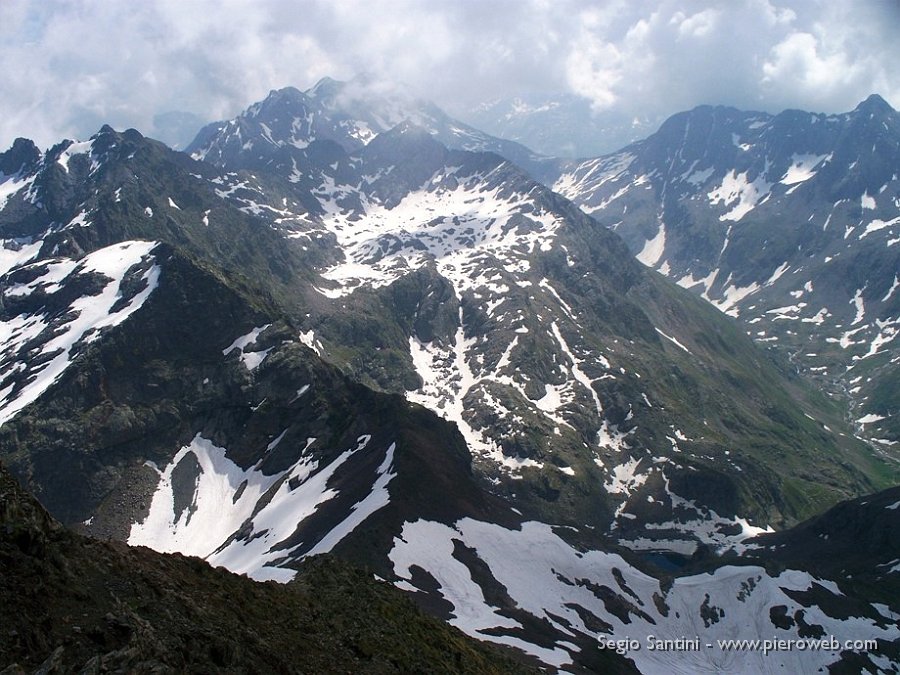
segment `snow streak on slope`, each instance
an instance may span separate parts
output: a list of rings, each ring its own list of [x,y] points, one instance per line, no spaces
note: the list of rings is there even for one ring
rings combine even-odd
[[[635,159],[635,155],[628,153],[621,153],[606,157],[584,161],[563,173],[552,186],[553,190],[570,199],[583,201],[582,208],[589,213],[602,209],[624,193],[619,190],[615,195],[600,202],[596,200],[579,200],[579,196],[600,194],[602,186],[607,183],[613,183],[626,176],[629,168]]]
[[[0,424],[5,423],[26,406],[34,401],[58,379],[77,355],[79,347],[95,340],[103,328],[116,326],[140,308],[158,284],[160,273],[159,265],[145,265],[136,293],[132,287],[126,298],[123,284],[130,270],[149,257],[156,243],[143,241],[126,241],[91,253],[81,260],[61,259],[40,262],[16,269],[7,279],[12,282],[4,292],[5,299],[21,302],[37,293],[51,297],[61,291],[85,283],[89,275],[96,274],[106,281],[99,292],[80,295],[63,309],[47,310],[48,301],[42,301],[37,312],[24,311],[0,324]],[[17,280],[28,277],[27,282]]]
[[[60,154],[56,161],[68,174],[69,170],[69,163],[72,157],[78,155],[86,155],[92,160],[90,171],[93,172],[99,167],[99,163],[93,155],[93,140],[77,142],[70,143]]]
[[[334,528],[311,549],[308,555],[315,555],[331,551],[335,546],[353,531],[372,514],[388,504],[390,500],[388,485],[397,474],[393,470],[393,464],[395,444],[391,443],[387,450],[385,458],[377,470],[377,478],[371,490],[365,498],[358,502],[351,508],[350,513],[338,526]]]
[[[17,174],[10,176],[4,174],[0,171],[0,211],[2,211],[11,197],[22,190],[28,188],[35,180],[35,175],[23,176]]]
[[[420,390],[406,394],[409,399],[427,407],[449,420],[456,422],[470,449],[478,456],[488,459],[515,477],[518,471],[526,467],[542,468],[544,463],[528,458],[505,454],[494,439],[491,429],[477,426],[475,410],[480,407],[488,409],[512,428],[520,421],[526,405],[530,414],[542,415],[555,424],[557,435],[561,426],[574,427],[570,418],[573,408],[581,412],[581,401],[585,396],[592,401],[598,426],[597,444],[619,447],[619,442],[603,432],[607,424],[603,418],[603,407],[594,387],[594,380],[583,371],[587,360],[592,361],[591,368],[602,367],[608,371],[610,365],[602,354],[595,353],[583,358],[575,354],[563,336],[557,321],[551,322],[547,335],[559,348],[558,370],[565,376],[560,384],[544,384],[544,394],[537,399],[529,395],[526,385],[527,376],[510,363],[514,354],[520,354],[519,336],[528,331],[522,326],[506,341],[502,335],[490,335],[479,338],[466,338],[462,311],[460,311],[458,328],[453,343],[448,346],[438,341],[423,343],[415,338],[410,338],[410,349],[414,366],[424,382]],[[484,346],[491,341],[506,345],[498,363],[488,363],[483,356]],[[513,407],[498,398],[495,391],[497,385],[515,392],[517,404]],[[546,280],[542,280],[541,287],[552,288]]]
[[[407,393],[407,398],[428,408],[445,418],[456,423],[470,450],[477,455],[491,460],[511,472],[528,466],[540,468],[542,464],[529,459],[505,456],[495,441],[481,429],[475,428],[464,414],[465,407],[463,399],[477,384],[483,382],[491,376],[481,367],[476,375],[466,355],[475,348],[475,339],[466,339],[462,315],[460,310],[459,326],[452,345],[446,348],[437,343],[422,343],[414,338],[410,338],[410,350],[416,370],[423,379],[423,386],[419,391]],[[500,412],[510,413],[501,407]]]
[[[245,573],[258,580],[290,581],[296,570],[279,567],[302,542],[285,548],[284,542],[294,534],[298,526],[324,503],[338,496],[338,492],[329,486],[334,473],[368,446],[370,436],[360,436],[356,447],[345,451],[324,466],[307,452],[316,439],[309,438],[301,452],[302,458],[287,470],[269,476],[259,468],[266,454],[253,466],[244,470],[228,458],[225,450],[198,434],[189,445],[182,448],[163,471],[159,471],[159,483],[152,499],[148,516],[143,522],[133,524],[128,542],[133,545],[145,545],[163,552],[179,552],[206,558],[212,565],[222,565],[237,573]],[[368,517],[389,502],[388,485],[393,477],[393,443],[387,450],[369,494],[352,507],[344,519],[320,539],[310,554],[328,552]],[[283,441],[283,434],[269,444],[266,453]]]
[[[867,616],[834,617],[825,610],[829,597],[843,596],[835,583],[816,579],[804,571],[786,570],[774,577],[758,566],[725,566],[712,573],[678,578],[666,585],[636,569],[618,555],[597,551],[577,551],[556,535],[548,524],[525,521],[517,531],[467,518],[450,525],[422,520],[406,523],[390,554],[401,588],[412,589],[415,566],[437,581],[437,592],[453,605],[451,623],[480,639],[516,646],[550,664],[566,667],[580,648],[573,643],[582,639],[635,640],[641,647],[627,652],[643,673],[752,672],[811,672],[837,661],[846,639],[900,639],[900,628],[874,606]],[[791,639],[810,636],[803,628],[805,624],[816,626],[816,634],[841,636],[839,649],[776,651],[721,649],[718,640],[766,638]],[[479,579],[504,587],[515,607],[551,625],[557,636],[552,647],[524,641],[518,621],[500,607],[490,605]],[[659,640],[700,639],[696,650],[662,651],[647,649],[650,636]],[[478,564],[454,556],[456,541],[477,554]],[[804,591],[816,591],[820,605],[797,599]],[[787,617],[802,617],[799,621],[777,622],[775,609],[783,607]]]

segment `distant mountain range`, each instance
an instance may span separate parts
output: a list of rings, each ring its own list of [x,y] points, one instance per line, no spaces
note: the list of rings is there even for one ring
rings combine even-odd
[[[658,128],[663,119],[627,116],[615,110],[595,111],[587,98],[571,94],[532,94],[510,98],[498,99],[481,105],[460,114],[474,126],[496,136],[521,143],[546,156],[569,158],[593,157],[612,152],[648,136]]]
[[[370,570],[469,635],[516,648],[547,666],[572,671],[694,672],[703,668],[805,672],[838,663],[849,669],[898,662],[900,554],[892,543],[897,489],[865,498],[900,483],[896,440],[896,305],[897,114],[875,97],[843,117],[788,112],[776,117],[705,107],[671,118],[656,134],[613,155],[577,162],[545,157],[456,121],[429,103],[367,85],[326,79],[307,91],[280,89],[232,120],[208,125],[182,154],[136,132],[105,128],[86,142],[64,141],[44,153],[22,138],[0,157],[0,456],[62,524],[88,534],[200,557],[260,580],[290,581],[310,556],[327,552]],[[840,635],[841,647],[771,653],[722,651],[717,640],[771,636],[789,639]],[[702,637],[715,647],[675,654],[645,649],[617,654],[600,643],[637,635]],[[875,649],[854,651],[842,641],[876,639]],[[867,541],[868,555],[855,555],[852,541]]]
[[[702,107],[669,119],[658,133],[615,154],[567,166],[553,187],[619,234],[642,262],[698,293],[729,314],[740,317],[755,341],[771,346],[836,399],[853,403],[849,419],[859,435],[889,453],[900,441],[900,345],[896,342],[900,321],[900,115],[875,94],[849,113],[829,116],[790,110],[775,116],[723,108]]]

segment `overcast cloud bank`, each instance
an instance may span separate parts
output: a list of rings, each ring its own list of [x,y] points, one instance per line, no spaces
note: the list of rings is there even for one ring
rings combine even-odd
[[[45,147],[65,137],[85,138],[107,122],[118,128],[135,127],[152,136],[155,116],[172,111],[188,112],[207,120],[229,118],[272,89],[290,85],[305,90],[325,75],[347,80],[363,70],[381,79],[401,82],[458,116],[485,100],[531,92],[572,92],[591,100],[594,109],[656,119],[705,102],[775,112],[791,107],[826,113],[849,110],[871,93],[879,93],[896,108],[900,103],[900,59],[895,58],[900,5],[896,0],[743,0],[725,1],[663,0],[656,2],[561,0],[487,0],[443,4],[427,0],[273,0],[263,3],[234,0],[159,0],[143,3],[72,0],[3,0],[0,4],[0,42],[4,63],[0,77],[0,148],[7,148],[16,136],[27,136]]]

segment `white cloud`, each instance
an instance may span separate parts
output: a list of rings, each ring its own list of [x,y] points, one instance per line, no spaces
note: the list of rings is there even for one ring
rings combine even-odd
[[[678,22],[678,32],[681,37],[693,37],[698,38],[712,33],[716,27],[721,11],[713,8],[702,11],[683,19]]]
[[[827,3],[820,7],[821,12],[803,25],[797,27],[771,47],[763,62],[760,93],[774,104],[827,111],[847,110],[871,93],[879,93],[896,107],[900,104],[900,70],[897,60],[883,57],[890,51],[900,13],[900,4],[873,3]]]
[[[820,53],[821,46],[815,36],[805,31],[791,34],[771,49],[771,59],[763,64],[763,83],[768,85],[793,86],[799,87],[810,93],[830,91],[853,80],[857,73],[855,67],[847,62],[846,55],[841,52],[826,54]]]
[[[615,45],[592,39],[586,36],[581,36],[575,42],[566,62],[567,81],[572,91],[591,100],[594,107],[599,110],[609,109],[617,102],[618,97],[615,91],[623,76],[622,71],[623,56]]]

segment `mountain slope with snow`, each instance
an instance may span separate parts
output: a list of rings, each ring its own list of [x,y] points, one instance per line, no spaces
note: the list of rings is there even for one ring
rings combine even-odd
[[[797,669],[862,658],[890,660],[900,636],[891,622],[898,608],[888,592],[843,586],[802,559],[774,569],[753,538],[895,481],[896,468],[855,439],[836,409],[756,347],[731,318],[634,261],[622,239],[498,154],[448,148],[423,127],[404,121],[360,145],[294,134],[294,109],[261,107],[238,118],[269,129],[271,153],[232,144],[228,124],[205,136],[210,148],[229,148],[216,162],[198,162],[139,135],[105,128],[86,143],[64,142],[42,154],[23,141],[0,157],[9,188],[0,213],[0,233],[8,267],[0,278],[0,326],[14,338],[0,365],[0,386],[10,414],[0,425],[2,458],[62,522],[96,536],[195,555],[258,579],[291,580],[309,557],[326,551],[359,564],[407,592],[424,607],[477,638],[511,646],[547,665],[569,671],[691,669],[718,664]],[[702,626],[709,639],[754,638],[763,630],[794,640],[814,631],[882,640],[865,658],[834,649],[803,655],[669,654],[661,661],[647,649],[620,657],[599,643],[640,633],[690,637]]]
[[[900,116],[878,96],[872,96],[848,114],[825,116],[790,110],[775,116],[707,106],[671,117],[658,133],[615,154],[567,166],[553,186],[622,236],[640,261],[704,297],[725,312],[741,318],[756,341],[771,346],[836,396],[853,403],[852,420],[860,434],[889,453],[900,438],[897,390],[897,271],[900,267],[900,196],[897,169],[900,164]]]
[[[330,161],[295,183],[297,191],[318,202],[307,212],[308,230],[285,236],[300,241],[335,241],[335,262],[323,265],[319,292],[328,300],[304,322],[304,339],[327,359],[364,377],[371,385],[408,395],[459,425],[484,475],[538,510],[575,521],[612,515],[625,540],[644,546],[645,537],[632,531],[628,500],[637,508],[639,525],[653,511],[636,505],[657,498],[660,529],[653,537],[690,552],[697,543],[695,520],[713,519],[710,532],[737,527],[738,520],[767,510],[770,524],[821,508],[832,488],[849,483],[835,473],[824,480],[805,469],[771,492],[767,487],[775,468],[756,470],[772,444],[787,443],[798,466],[809,466],[824,444],[837,443],[863,473],[890,471],[856,455],[855,442],[810,421],[822,413],[813,402],[788,423],[776,412],[790,409],[793,394],[770,391],[767,383],[781,378],[730,325],[631,264],[618,240],[498,156],[446,149],[426,130],[406,122],[347,154],[332,150]],[[728,404],[710,388],[716,375],[696,362],[700,357],[742,383]],[[664,516],[679,510],[670,495],[669,477],[674,495],[686,490],[713,509],[703,515],[688,508],[679,519]],[[676,473],[699,472],[729,477],[714,489]],[[702,414],[682,397],[689,386],[709,405]],[[664,385],[672,358],[678,363],[679,386]],[[237,168],[252,164],[253,150],[224,162]],[[600,481],[610,487],[600,500],[584,485]],[[754,513],[737,513],[743,503]]]
[[[305,173],[308,163],[314,163],[317,150],[327,143],[335,143],[349,151],[359,150],[378,135],[404,122],[423,128],[439,142],[450,148],[486,152],[495,152],[509,158],[527,170],[538,173],[550,166],[550,160],[515,142],[491,136],[449,116],[434,104],[416,97],[401,87],[391,86],[360,77],[346,82],[325,78],[304,93],[292,87],[272,91],[266,99],[253,105],[233,120],[208,124],[185,150],[195,158],[233,169],[246,168],[277,167],[284,173],[291,166]]]

